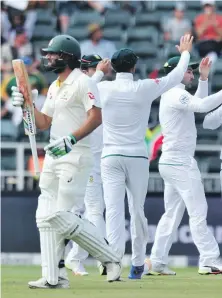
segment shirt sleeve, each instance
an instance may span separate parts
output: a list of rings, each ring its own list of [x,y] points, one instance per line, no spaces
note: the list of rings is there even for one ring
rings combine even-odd
[[[206,115],[203,122],[203,128],[208,129],[216,129],[222,125],[222,104],[220,107]]]
[[[171,98],[171,102],[172,106],[178,109],[195,112],[202,113],[208,112],[216,108],[220,105],[222,104],[222,90],[212,95],[205,97],[202,99],[195,96],[193,96],[186,91],[184,90],[177,96],[173,96],[173,98]]]
[[[97,70],[91,78],[95,83],[99,83],[102,79],[104,76],[104,75],[103,71],[99,70]]]
[[[186,71],[187,71],[188,66],[190,58],[190,55],[188,51],[184,51],[181,55],[181,56],[180,60],[178,64],[167,76],[158,79],[148,79],[142,80],[142,85],[144,96],[146,96],[152,101],[157,98],[165,92],[179,84],[182,80]]]
[[[88,112],[94,106],[99,108],[101,107],[100,103],[99,92],[97,86],[97,85],[92,79],[87,77],[84,81],[84,83],[82,86],[82,94],[81,99],[85,108],[85,111]]]
[[[55,108],[55,103],[51,90],[51,88],[49,88],[46,99],[41,110],[42,113],[50,117],[53,117],[54,112]]]
[[[204,81],[203,81],[199,79],[198,83],[198,87],[196,93],[195,92],[195,97],[203,98],[208,96],[208,80]]]

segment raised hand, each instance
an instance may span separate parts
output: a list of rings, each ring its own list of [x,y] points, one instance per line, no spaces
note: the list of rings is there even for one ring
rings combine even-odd
[[[12,93],[11,98],[12,96],[12,102],[13,106],[18,107],[23,107],[24,103],[24,98],[23,94],[22,94],[17,86],[12,86],[11,89]],[[35,104],[35,102],[38,97],[38,91],[39,90],[35,89],[33,90],[32,91],[32,96],[33,104]]]
[[[200,79],[203,80],[207,80],[209,75],[210,69],[212,64],[212,60],[211,62],[209,57],[204,58],[202,59],[199,67]]]
[[[111,67],[111,64],[109,59],[104,59],[98,63],[96,70],[100,70],[105,74],[106,74],[110,71]]]
[[[182,52],[185,51],[191,52],[192,48],[193,38],[194,37],[189,34],[185,34],[187,35],[182,36],[180,40],[180,45],[176,45],[176,47],[181,54]]]
[[[18,107],[22,107],[24,104],[24,99],[23,95],[20,91],[18,87],[14,86],[12,86],[11,89],[12,93],[11,98],[12,96],[12,102],[13,106]]]

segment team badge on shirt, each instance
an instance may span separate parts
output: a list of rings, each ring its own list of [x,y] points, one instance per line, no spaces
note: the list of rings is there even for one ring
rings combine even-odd
[[[90,92],[87,93],[89,97],[91,100],[95,99],[95,96]]]
[[[186,104],[189,102],[189,97],[186,95],[181,95],[179,99],[180,102],[185,105]]]
[[[63,100],[67,101],[69,97],[69,92],[68,91],[64,91],[62,95],[61,96],[61,100]]]
[[[94,180],[92,175],[90,175],[89,180],[90,183],[93,183]]]

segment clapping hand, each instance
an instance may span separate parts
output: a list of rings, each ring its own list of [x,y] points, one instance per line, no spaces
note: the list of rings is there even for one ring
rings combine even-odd
[[[212,63],[212,61],[210,61],[209,57],[204,58],[202,59],[199,67],[200,79],[203,80],[207,80],[209,75],[210,70]]]
[[[191,52],[192,48],[193,38],[194,37],[189,34],[185,34],[187,35],[182,36],[180,40],[180,45],[176,45],[176,47],[181,54],[182,54],[183,51],[186,51]]]

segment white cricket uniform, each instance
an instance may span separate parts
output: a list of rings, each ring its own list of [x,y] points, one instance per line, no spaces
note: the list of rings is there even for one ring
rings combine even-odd
[[[222,126],[222,104],[221,106],[214,111],[213,111],[205,116],[203,124],[203,128],[208,129],[216,129]],[[222,149],[221,152],[220,156],[221,162],[221,169],[220,173],[221,187],[221,194],[222,192]],[[220,132],[221,133],[222,135],[222,132]]]
[[[70,153],[58,159],[54,159],[47,154],[45,158],[39,184],[41,191],[38,201],[38,206],[36,214],[37,225],[40,232],[40,238],[42,262],[42,273],[50,284],[56,284],[58,280],[58,263],[64,251],[64,241],[59,238],[51,228],[45,229],[44,220],[46,217],[57,211],[69,211],[73,209],[78,211],[83,204],[84,196],[88,178],[92,165],[92,157],[90,147],[90,139],[89,136],[81,140],[75,145]],[[82,126],[87,117],[87,113],[94,105],[99,107],[99,96],[96,84],[78,69],[74,69],[60,87],[55,80],[49,88],[46,100],[41,112],[52,118],[50,137],[50,141],[68,135]],[[52,262],[56,263],[53,268]],[[58,253],[56,253],[54,247]]]
[[[147,223],[144,213],[144,203],[148,187],[149,167],[148,154],[144,139],[150,112],[150,108],[153,100],[157,98],[164,92],[176,85],[181,81],[188,66],[190,56],[188,52],[184,52],[177,67],[167,76],[156,80],[149,79],[134,81],[132,73],[117,73],[115,81],[104,81],[98,84],[101,102],[103,123],[103,146],[101,165],[101,169],[106,210],[106,227],[107,239],[109,243],[115,251],[123,256],[125,251],[125,211],[124,207],[125,191],[127,193],[131,218],[132,254],[132,263],[135,267],[143,265],[145,256],[147,240],[148,240]]]
[[[197,93],[193,96],[186,91],[184,85],[180,84],[162,95],[160,103],[159,117],[163,136],[162,154],[159,161],[159,170],[165,185],[164,196],[165,212],[159,222],[156,232],[155,239],[151,254],[151,260],[155,263],[167,264],[168,254],[171,247],[175,233],[180,223],[186,207],[188,212],[191,232],[194,242],[198,249],[200,254],[200,266],[211,265],[213,261],[219,256],[219,250],[218,245],[211,231],[208,229],[206,220],[207,214],[207,203],[199,169],[194,158],[194,154],[196,146],[196,129],[194,112],[208,112],[222,103],[222,91],[208,97],[208,81],[199,81]]]
[[[85,207],[85,217],[91,222],[101,231],[101,235],[106,236],[105,228],[104,213],[105,205],[103,195],[103,188],[101,176],[101,158],[103,142],[103,128],[102,124],[94,130],[90,135],[90,146],[93,158],[93,167],[89,177],[87,185],[84,199]],[[80,247],[73,241],[72,248],[67,257],[66,262],[75,261],[84,261],[88,257],[88,253]],[[94,75],[90,78],[96,83],[99,83],[105,74],[101,71],[96,71]],[[84,207],[81,208],[84,209]]]
[[[93,131],[90,136],[90,141],[91,149],[93,156],[93,168],[90,175],[87,185],[86,192],[84,200],[86,209],[86,216],[88,220],[101,230],[101,234],[105,237],[106,233],[105,229],[104,212],[105,206],[103,194],[103,188],[101,176],[101,158],[103,143],[103,125],[101,124],[98,128]],[[104,75],[103,71],[96,71],[94,75],[91,78],[94,82],[99,83]]]

